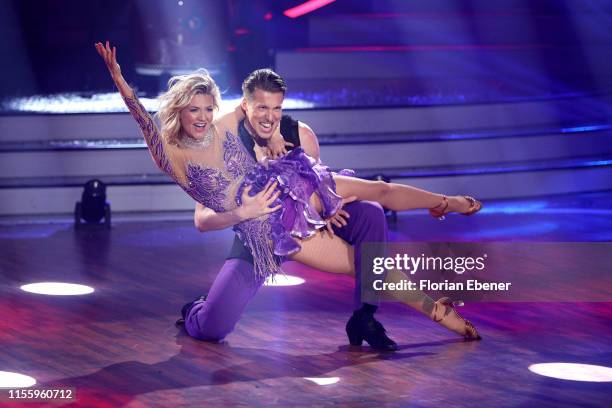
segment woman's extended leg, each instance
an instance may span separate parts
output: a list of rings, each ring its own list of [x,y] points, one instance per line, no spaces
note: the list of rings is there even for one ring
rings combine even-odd
[[[343,208],[349,215],[345,220],[346,224],[340,227],[333,226],[334,234],[333,238],[324,230],[318,233],[323,236],[315,237],[313,241],[303,246],[301,251],[295,254],[293,260],[302,261],[323,271],[354,275],[356,283],[354,297],[356,311],[365,303],[377,305],[380,297],[371,291],[362,293],[362,286],[371,287],[373,279],[381,279],[381,275],[367,274],[362,276],[361,265],[363,261],[371,264],[373,262],[368,258],[386,256],[385,245],[388,240],[388,228],[385,214],[383,209],[378,203],[367,201],[357,201],[346,204]],[[375,243],[379,245],[367,247],[367,243]]]
[[[385,207],[392,210],[397,211],[416,209],[434,209],[443,206],[443,212],[453,212],[466,213],[472,209],[472,203],[466,197],[460,196],[450,196],[445,199],[446,196],[409,186],[393,183],[388,183],[381,181],[372,181],[338,175],[334,174],[334,180],[336,184],[336,191],[341,197],[357,196],[357,199],[362,200],[376,201]],[[445,200],[448,202],[448,206],[445,205]]]
[[[391,291],[392,296],[397,300],[413,308],[448,329],[469,340],[480,340],[480,336],[474,327],[469,321],[462,318],[454,309],[450,298],[442,298],[435,302],[425,292],[418,290],[409,290],[407,291]],[[401,283],[410,280],[409,276],[398,270],[389,270],[385,282]]]
[[[346,245],[340,246],[337,239],[330,239],[326,234],[318,233],[316,235],[302,242],[300,251],[292,256],[291,259],[327,272],[354,274],[354,267],[352,261],[352,254],[346,250]],[[481,339],[476,330],[469,321],[464,320],[453,308],[451,304],[445,298],[435,301],[425,293],[418,290],[412,291],[392,291],[393,298],[413,308],[444,327],[470,340]],[[406,274],[397,270],[390,270],[385,278],[385,282],[399,283],[410,279]],[[323,255],[325,254],[334,254],[334,257]]]
[[[332,238],[322,230],[310,238],[301,241],[301,247],[300,251],[292,255],[290,259],[307,265],[326,272],[353,275],[355,274],[353,262],[354,256],[354,252],[353,248],[337,237]]]

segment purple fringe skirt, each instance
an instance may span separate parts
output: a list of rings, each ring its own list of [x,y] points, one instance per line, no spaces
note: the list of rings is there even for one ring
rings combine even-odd
[[[279,271],[282,258],[301,250],[300,240],[312,236],[316,231],[326,225],[325,219],[335,214],[340,208],[342,198],[335,193],[336,186],[331,173],[328,167],[316,163],[314,159],[304,153],[303,148],[296,148],[280,159],[269,161],[267,167],[259,165],[246,175],[236,194],[236,204],[241,205],[241,199],[244,188],[251,185],[249,195],[253,196],[263,190],[269,181],[278,181],[277,191],[281,190],[281,194],[271,206],[282,204],[281,210],[273,212],[269,216],[248,220],[238,224],[234,228],[241,240],[250,250],[254,258],[256,276],[264,278]],[[320,215],[310,203],[310,198],[314,192],[323,207]]]

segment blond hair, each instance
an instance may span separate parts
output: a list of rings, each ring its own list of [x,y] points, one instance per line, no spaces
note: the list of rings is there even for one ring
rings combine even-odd
[[[199,93],[212,96],[213,101],[213,105],[215,109],[219,108],[221,98],[219,89],[216,83],[205,69],[200,69],[192,73],[184,75],[174,76],[168,82],[168,91],[159,96],[160,108],[157,114],[161,125],[161,136],[168,144],[177,144],[180,136],[181,127],[180,118],[180,111],[189,105],[192,97]]]

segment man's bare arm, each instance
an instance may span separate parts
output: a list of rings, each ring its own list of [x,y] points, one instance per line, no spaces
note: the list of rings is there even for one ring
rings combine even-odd
[[[279,196],[281,191],[276,189],[278,182],[274,182],[270,181],[262,190],[253,196],[249,195],[252,186],[247,186],[243,191],[241,198],[242,205],[230,211],[218,213],[210,209],[199,203],[196,204],[196,209],[194,213],[194,223],[197,229],[202,232],[206,231],[224,229],[249,219],[261,217],[278,210],[283,206],[280,203],[272,208],[273,203]]]
[[[228,212],[218,213],[211,209],[197,202],[194,214],[194,223],[196,228],[201,232],[225,229],[244,221],[237,209]]]
[[[312,129],[306,124],[300,121],[298,124],[298,132],[300,140],[300,144],[306,154],[312,157],[320,163],[320,149],[318,139],[316,135]]]

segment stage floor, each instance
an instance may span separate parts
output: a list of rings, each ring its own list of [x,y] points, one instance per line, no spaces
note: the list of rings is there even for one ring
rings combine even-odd
[[[476,325],[484,339],[479,342],[466,342],[400,304],[384,303],[376,314],[401,349],[394,353],[377,353],[366,347],[350,347],[343,328],[352,311],[352,278],[319,272],[294,263],[285,264],[285,273],[305,279],[303,285],[261,288],[235,329],[221,345],[194,340],[174,325],[182,305],[208,289],[232,242],[231,231],[198,234],[190,221],[122,221],[119,216],[111,230],[75,231],[69,222],[0,225],[0,345],[0,371],[18,372],[36,378],[38,388],[75,388],[78,406],[94,407],[263,406],[509,406],[608,406],[612,395],[612,383],[562,380],[533,374],[527,367],[537,363],[579,363],[612,367],[612,303],[469,303],[460,311]],[[403,215],[390,227],[393,241],[522,240],[553,241],[611,241],[610,193],[534,200],[492,203],[476,217],[451,216],[441,223],[420,212]],[[21,292],[20,285],[42,281],[63,281],[93,286],[96,292],[85,296],[44,296]]]

